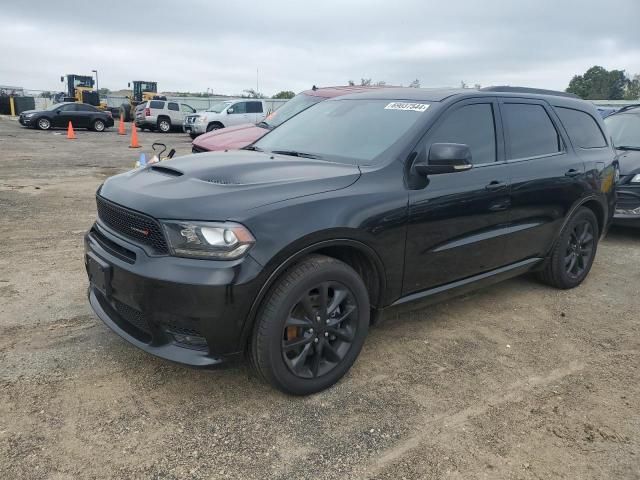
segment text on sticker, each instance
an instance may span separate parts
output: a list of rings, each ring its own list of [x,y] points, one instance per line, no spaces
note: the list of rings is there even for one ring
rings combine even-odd
[[[430,104],[415,103],[393,102],[385,106],[385,109],[402,110],[422,112],[426,111]]]

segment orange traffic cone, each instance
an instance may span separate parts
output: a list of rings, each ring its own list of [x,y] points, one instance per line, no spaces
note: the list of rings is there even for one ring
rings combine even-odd
[[[69,120],[68,125],[67,139],[76,139],[76,137],[72,126],[72,122],[70,121]]]
[[[123,115],[121,113],[120,118],[118,132],[119,135],[126,135],[124,121]]]
[[[131,142],[129,148],[140,148],[141,146],[138,142],[137,128],[136,127],[135,123],[132,123],[131,138]]]

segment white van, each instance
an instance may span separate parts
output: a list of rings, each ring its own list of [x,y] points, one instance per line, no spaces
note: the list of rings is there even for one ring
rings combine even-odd
[[[284,99],[236,99],[217,102],[205,110],[192,115],[188,115],[184,118],[183,131],[190,134],[192,139],[203,133],[226,127],[244,124],[253,124],[258,123],[263,120],[268,115],[288,101]]]

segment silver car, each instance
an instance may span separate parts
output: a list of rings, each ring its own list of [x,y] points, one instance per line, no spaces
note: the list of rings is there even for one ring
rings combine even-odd
[[[187,115],[195,113],[195,109],[187,104],[179,102],[167,100],[151,100],[136,106],[135,117],[135,125],[143,129],[158,130],[163,133],[166,133],[173,129],[182,128],[184,119]]]

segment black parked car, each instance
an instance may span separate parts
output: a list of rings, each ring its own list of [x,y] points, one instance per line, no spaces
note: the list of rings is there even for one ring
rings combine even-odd
[[[329,99],[300,113],[244,150],[188,156],[109,178],[97,192],[98,219],[85,238],[90,303],[97,315],[114,331],[137,347],[163,358],[195,366],[212,366],[247,354],[260,375],[277,388],[295,394],[310,394],[332,385],[344,375],[358,356],[371,323],[380,320],[383,308],[419,299],[434,300],[534,270],[549,284],[564,289],[580,285],[592,266],[599,239],[608,228],[614,207],[615,152],[603,133],[603,123],[593,105],[565,95],[532,93],[530,89],[481,90],[384,89]]]
[[[620,174],[617,190],[617,201],[614,218],[614,223],[623,225],[640,227],[640,105],[631,105],[610,116],[605,119],[605,124],[613,140],[614,145],[619,154]]]
[[[100,132],[114,125],[114,121],[111,112],[107,111],[103,111],[91,105],[82,103],[59,103],[52,105],[44,110],[31,110],[22,112],[19,117],[20,124],[27,127],[32,127],[46,130],[57,127],[67,127],[70,120],[74,128],[85,128]]]

